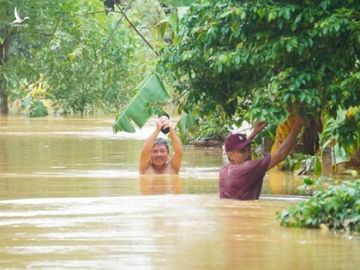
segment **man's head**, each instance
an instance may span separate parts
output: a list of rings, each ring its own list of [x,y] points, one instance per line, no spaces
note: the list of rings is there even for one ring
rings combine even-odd
[[[153,147],[150,152],[151,156],[151,164],[152,162],[153,166],[157,166],[160,167],[165,165],[168,159],[169,151],[169,147],[168,143],[165,139],[161,138],[157,138]]]
[[[245,135],[236,133],[234,134],[230,134],[230,135],[226,137],[224,145],[228,158],[231,163],[239,164],[251,158],[251,151],[250,147],[251,141],[247,140]]]

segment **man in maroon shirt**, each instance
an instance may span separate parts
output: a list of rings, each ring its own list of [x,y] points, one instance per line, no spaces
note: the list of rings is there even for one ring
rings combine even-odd
[[[255,126],[253,133],[246,139],[245,135],[239,134],[230,134],[225,140],[225,149],[230,163],[223,166],[220,172],[219,190],[220,194],[220,198],[226,198],[242,200],[251,200],[258,199],[261,191],[264,176],[266,171],[272,168],[285,159],[293,147],[296,140],[296,138],[304,124],[304,120],[298,116],[293,116],[293,126],[287,137],[276,152],[261,159],[257,160],[251,160],[251,153],[250,144],[252,139],[265,127],[265,123],[263,122]]]

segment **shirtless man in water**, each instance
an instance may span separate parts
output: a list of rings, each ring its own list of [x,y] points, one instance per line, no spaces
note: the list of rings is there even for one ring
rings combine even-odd
[[[143,175],[150,174],[178,174],[180,169],[183,155],[183,147],[181,141],[177,135],[175,131],[169,118],[165,116],[161,116],[157,121],[155,130],[153,132],[146,140],[143,147],[140,158],[139,172]],[[169,146],[167,140],[161,138],[157,138],[162,128],[169,128],[169,137],[171,138],[172,144],[174,151],[173,157],[169,159]]]

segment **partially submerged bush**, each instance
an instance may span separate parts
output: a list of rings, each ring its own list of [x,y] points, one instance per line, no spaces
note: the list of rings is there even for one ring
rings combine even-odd
[[[301,195],[305,195],[309,196],[314,195],[315,192],[322,190],[326,190],[333,186],[341,184],[342,182],[341,180],[337,180],[333,178],[325,176],[321,176],[316,180],[312,178],[304,178],[303,180],[304,184],[297,187],[296,194]]]
[[[343,230],[360,232],[360,179],[353,182],[343,182],[343,184],[331,186],[325,190],[323,189],[315,192],[313,196],[306,201],[289,207],[288,208],[277,213],[277,217],[282,226],[293,227],[318,228],[322,224],[333,230]]]
[[[43,117],[48,115],[48,111],[47,107],[43,104],[43,102],[39,100],[36,100],[30,105],[29,112],[30,117]]]

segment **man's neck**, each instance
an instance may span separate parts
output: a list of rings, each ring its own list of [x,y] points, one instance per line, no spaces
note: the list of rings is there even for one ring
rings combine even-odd
[[[167,162],[165,163],[164,164],[159,166],[152,164],[152,166],[154,170],[154,171],[158,172],[162,172],[166,169],[167,163]]]

